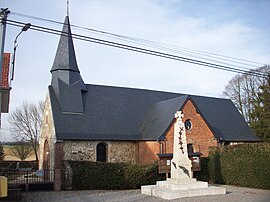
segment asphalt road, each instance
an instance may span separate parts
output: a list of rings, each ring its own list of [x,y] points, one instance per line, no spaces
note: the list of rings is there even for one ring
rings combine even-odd
[[[123,190],[119,191],[103,190],[72,191],[62,191],[58,192],[50,191],[28,192],[24,192],[22,195],[22,202],[32,202],[30,201],[39,202],[99,202],[103,201],[114,202],[118,202],[122,201],[129,202],[141,201],[152,202],[161,202],[168,201],[162,199],[145,195],[140,194],[140,190]],[[246,188],[230,186],[221,185],[227,189],[227,195],[204,196],[188,198],[183,198],[175,200],[170,200],[173,202],[179,201],[184,202],[209,202],[214,201],[223,202],[270,202],[270,190],[266,190]]]

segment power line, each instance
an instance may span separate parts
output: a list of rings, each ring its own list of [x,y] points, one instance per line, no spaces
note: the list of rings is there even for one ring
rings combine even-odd
[[[177,46],[153,41],[144,39],[121,35],[108,32],[90,28],[80,26],[76,25],[69,25],[72,27],[83,30],[96,33],[103,35],[112,37],[116,38],[137,44],[143,45],[148,47],[161,49],[175,53],[178,53],[187,54],[194,57],[195,56],[191,54],[199,55],[203,57],[203,59],[210,58],[211,61],[218,62],[223,64],[232,65],[227,63],[226,64],[226,62],[230,62],[237,64],[245,65],[249,67],[249,68],[242,67],[238,66],[240,68],[249,70],[252,63],[252,67],[256,64],[262,66],[265,64],[257,62],[237,58],[208,52],[200,51]],[[23,17],[32,19],[51,23],[56,24],[63,25],[64,23],[56,21],[29,15],[13,12],[11,12],[11,14]],[[224,60],[225,62],[223,62],[217,61],[220,60]],[[217,60],[213,60],[212,58],[218,59]],[[258,66],[254,67],[257,68],[258,68]]]
[[[109,41],[81,35],[76,34],[72,34],[73,38],[81,40],[100,44],[128,50],[147,54],[161,57],[190,63],[209,67],[222,70],[231,71],[231,72],[247,74],[252,75],[263,77],[268,76],[264,74],[252,71],[253,70],[247,71],[236,68],[220,65],[215,64],[201,61],[183,57],[178,56],[164,53],[147,49],[127,45],[113,42]],[[32,29],[34,30],[52,34],[61,35],[62,31],[57,30],[46,27],[32,25]],[[7,24],[18,26],[22,25],[25,23],[9,20],[10,23]]]
[[[74,39],[78,39],[84,41],[100,44],[123,49],[137,52],[155,56],[161,57],[178,61],[186,62],[188,63],[200,65],[213,68],[216,69],[239,73],[256,76],[261,77],[267,77],[267,75],[262,73],[253,71],[254,70],[249,70],[249,71],[241,69],[228,66],[211,63],[193,59],[188,58],[162,52],[152,50],[124,44],[96,38],[82,35],[75,34],[71,34]],[[60,30],[53,29],[46,27],[34,25],[32,25],[31,28],[33,30],[39,31],[41,32],[59,35],[63,34]],[[8,20],[7,24],[15,26],[19,26],[24,25],[24,23],[16,21],[10,20]],[[65,34],[69,34],[67,33],[63,33]]]

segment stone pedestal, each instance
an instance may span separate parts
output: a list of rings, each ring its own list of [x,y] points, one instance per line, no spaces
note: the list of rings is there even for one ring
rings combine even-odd
[[[171,164],[171,177],[165,181],[159,181],[154,185],[147,185],[141,187],[141,193],[144,194],[170,200],[173,199],[198,196],[209,195],[226,194],[226,189],[220,187],[208,186],[207,182],[198,181],[192,177],[193,174],[191,170],[191,162],[188,157],[187,148],[186,137],[184,123],[182,122],[183,114],[182,112],[176,112],[175,116],[176,122],[174,128],[174,149],[173,158]]]
[[[168,179],[167,181],[158,181],[156,185],[150,185],[142,186],[141,189],[141,193],[144,194],[152,196],[158,197],[169,200],[187,197],[202,196],[207,195],[211,195],[226,194],[226,189],[220,187],[208,186],[208,182],[196,181],[196,179],[190,179],[182,181],[180,181],[172,179]]]

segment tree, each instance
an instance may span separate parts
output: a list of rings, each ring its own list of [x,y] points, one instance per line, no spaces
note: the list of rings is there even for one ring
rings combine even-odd
[[[40,131],[41,126],[42,122],[42,116],[44,109],[44,102],[41,101],[36,104],[31,103],[27,102],[23,102],[23,104],[10,113],[9,117],[10,129],[14,136],[17,141],[30,142],[28,143],[32,146],[36,159],[37,162],[38,160],[38,146]]]
[[[22,161],[23,161],[32,155],[32,151],[33,151],[32,147],[29,143],[23,142],[19,142],[15,144],[11,149],[11,154],[16,157],[20,159]]]
[[[253,109],[251,116],[252,114],[253,121],[251,124],[251,126],[254,130],[258,137],[259,137],[264,141],[270,141],[270,72],[267,81],[267,83],[261,86],[259,90],[257,99],[254,99],[254,111]]]
[[[230,80],[228,84],[225,87],[225,89],[223,93],[224,96],[230,98],[235,105],[238,109],[245,119],[247,123],[252,124],[253,120],[252,112],[254,109],[254,100],[258,99],[258,94],[260,86],[262,86],[266,84],[266,79],[264,78],[252,75],[244,74],[238,74]],[[253,72],[258,72],[266,74],[270,71],[270,67],[269,65],[265,65],[265,66],[259,68],[255,70],[250,70]]]

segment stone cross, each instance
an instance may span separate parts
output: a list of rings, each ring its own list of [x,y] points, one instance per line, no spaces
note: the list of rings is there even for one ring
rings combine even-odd
[[[185,127],[183,122],[182,120],[184,115],[181,111],[177,111],[175,114],[176,121],[174,125],[174,139],[173,158],[171,164],[171,178],[173,179],[182,180],[190,178],[192,178],[191,164],[191,160],[188,157],[188,156]]]

